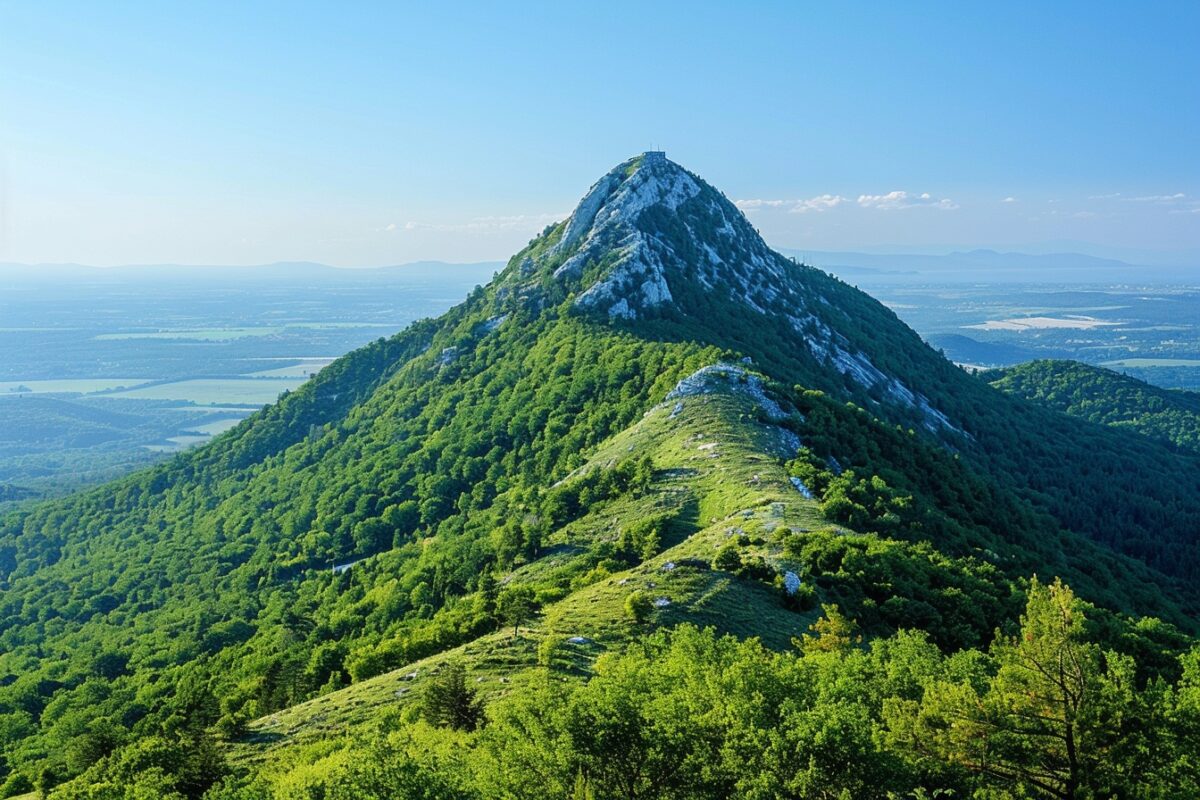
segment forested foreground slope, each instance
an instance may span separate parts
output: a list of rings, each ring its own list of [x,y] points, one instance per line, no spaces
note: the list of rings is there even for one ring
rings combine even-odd
[[[945,789],[1072,797],[1136,794],[1150,784],[1187,797],[1197,711],[1196,631],[1200,466],[1196,457],[1133,432],[1092,424],[1002,393],[944,361],[880,303],[827,275],[773,253],[722,194],[663,157],[652,153],[621,164],[592,187],[571,217],[535,238],[495,280],[448,313],[341,358],[306,385],[205,447],[111,485],[9,515],[0,527],[0,718],[8,794],[36,785],[56,797],[576,797],[871,796]],[[1028,685],[1028,664],[1069,657],[1071,683]],[[1162,762],[1138,772],[1132,765],[1149,747]],[[1015,725],[1025,712],[1044,717],[1037,732]]]

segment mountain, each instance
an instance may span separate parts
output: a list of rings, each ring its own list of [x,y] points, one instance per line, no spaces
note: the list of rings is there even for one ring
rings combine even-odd
[[[1088,421],[1135,431],[1149,438],[1195,453],[1200,453],[1200,393],[1164,389],[1107,369],[1072,361],[1039,360],[1013,367],[980,373],[981,378],[1002,391]]]
[[[989,645],[997,629],[1014,634],[1058,602],[1091,666],[1102,646],[1135,683],[1191,691],[1185,662],[1199,602],[1200,459],[1129,431],[1092,424],[1003,393],[947,362],[879,302],[825,273],[772,251],[721,192],[657,152],[621,163],[592,186],[568,220],[548,228],[455,309],[342,357],[298,389],[204,446],[137,474],[71,497],[21,508],[0,522],[0,729],[8,794],[39,784],[54,797],[200,796],[224,775],[207,797],[422,797],[499,796],[873,796],[947,785],[966,795],[992,780],[902,745],[903,732],[932,721],[900,714],[936,681],[965,680],[980,692],[1022,646]],[[791,731],[773,762],[788,786],[749,788],[773,731]],[[850,786],[843,741],[886,771]],[[628,763],[603,748],[638,748],[636,767],[602,779],[605,768]],[[797,756],[829,734],[830,753]],[[689,742],[690,762],[658,742]],[[696,623],[749,644],[691,630]],[[1064,578],[1072,590],[1030,577]],[[813,653],[796,659],[793,638]],[[462,767],[477,756],[493,767]]]

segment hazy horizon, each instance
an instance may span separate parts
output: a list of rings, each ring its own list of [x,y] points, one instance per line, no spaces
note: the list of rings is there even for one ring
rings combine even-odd
[[[1190,269],[1200,264],[1200,252],[1182,251],[1171,253],[1157,253],[1126,248],[1104,248],[1084,241],[1010,246],[928,244],[911,246],[885,245],[858,248],[824,249],[771,245],[778,251],[818,266],[832,258],[852,255],[851,266],[858,261],[895,258],[897,269],[907,260],[925,258],[933,260],[957,256],[989,255],[1000,259],[1011,258],[1016,262],[1024,259],[1072,257],[1085,265],[1089,260],[1133,267],[1149,267],[1177,277],[1181,275],[1190,277]],[[25,262],[0,260],[0,269],[65,269],[76,268],[101,271],[181,269],[194,270],[259,270],[271,268],[319,268],[350,272],[398,269],[418,269],[424,267],[503,268],[511,254],[498,254],[493,258],[463,261],[434,258],[391,263],[339,264],[304,259],[233,263],[139,262],[132,263],[56,262]]]

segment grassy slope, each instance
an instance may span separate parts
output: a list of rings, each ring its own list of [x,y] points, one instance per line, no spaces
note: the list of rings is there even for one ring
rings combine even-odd
[[[686,620],[744,637],[757,636],[771,647],[784,648],[815,619],[815,613],[800,614],[784,609],[774,588],[721,571],[691,566],[663,569],[669,563],[693,558],[708,563],[719,545],[740,531],[765,542],[747,549],[779,564],[782,555],[768,534],[782,526],[798,530],[827,528],[813,501],[805,500],[791,485],[779,459],[786,456],[779,429],[754,421],[756,410],[749,398],[722,393],[688,397],[673,417],[674,401],[659,405],[599,449],[589,464],[605,465],[630,455],[651,454],[657,469],[653,493],[640,499],[621,499],[565,526],[555,534],[550,550],[540,559],[519,569],[513,576],[518,581],[563,568],[581,546],[596,538],[615,538],[621,528],[650,513],[673,507],[682,510],[661,554],[643,564],[573,592],[545,608],[541,616],[514,638],[511,629],[492,633],[468,644],[254,721],[246,738],[230,748],[235,762],[252,763],[284,757],[288,748],[371,724],[389,711],[405,708],[420,696],[425,680],[450,659],[461,659],[485,699],[521,683],[523,673],[536,664],[537,645],[548,635],[585,636],[592,642],[567,646],[559,666],[564,675],[586,675],[595,656],[619,647],[645,631],[624,615],[624,601],[630,592],[641,589],[670,600],[672,605],[655,611],[651,625],[669,627]]]

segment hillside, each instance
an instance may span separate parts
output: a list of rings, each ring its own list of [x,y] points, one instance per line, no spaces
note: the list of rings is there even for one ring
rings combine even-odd
[[[123,408],[114,408],[103,401],[13,393],[0,397],[0,414],[8,423],[0,433],[0,486],[6,485],[11,490],[7,494],[0,488],[0,501],[66,494],[85,485],[107,481],[156,462],[160,457],[143,446],[208,421],[203,413],[170,410],[151,401],[127,401]]]
[[[1076,362],[1040,360],[1008,368],[980,373],[979,377],[1004,392],[1087,421],[1134,431],[1149,438],[1194,453],[1200,453],[1200,393],[1163,389],[1134,378],[1102,368]]]
[[[921,681],[983,676],[994,630],[1012,632],[1050,596],[1030,576],[1061,577],[1095,608],[1056,588],[1053,597],[1089,620],[1087,648],[1105,648],[1139,680],[1192,681],[1180,657],[1196,627],[1200,472],[1198,459],[1129,431],[1091,424],[1000,392],[945,361],[882,305],[834,278],[772,252],[725,196],[659,153],[622,163],[593,186],[567,221],[546,228],[494,280],[451,311],[347,355],[292,393],[209,444],[144,472],[66,499],[21,508],[0,523],[0,710],[8,791],[39,783],[59,798],[91,796],[89,787],[139,785],[149,795],[199,797],[233,760],[229,797],[329,797],[322,782],[357,758],[335,731],[365,736],[377,727],[433,738],[416,749],[446,755],[457,734],[408,727],[425,692],[464,663],[484,698],[498,698],[494,731],[513,725],[539,692],[596,686],[637,659],[637,641],[672,665],[673,647],[694,647],[732,671],[771,672],[798,692],[808,665],[828,679],[866,652],[853,647],[852,627],[879,643],[871,673],[902,667],[878,654],[898,647],[920,662]],[[554,780],[578,796],[661,796],[660,787],[620,793],[572,760],[512,796],[550,796]],[[918,701],[913,683],[872,694],[855,747],[911,725],[884,723],[882,700]],[[817,619],[830,636],[812,662],[779,655]],[[649,635],[688,622],[760,643],[719,644],[709,634]],[[936,784],[916,761],[886,783],[902,791]],[[538,729],[586,742],[587,714]],[[403,757],[394,769],[429,787],[443,779]],[[745,750],[772,725],[758,720],[735,748]],[[538,663],[550,666],[560,688],[538,686]],[[393,785],[343,796],[405,796]],[[270,786],[247,789],[250,764]],[[975,787],[957,772],[940,785]],[[881,760],[917,758],[888,750]]]

